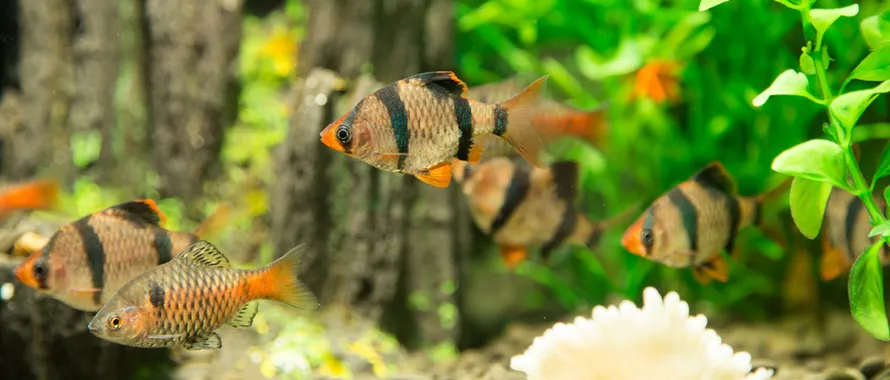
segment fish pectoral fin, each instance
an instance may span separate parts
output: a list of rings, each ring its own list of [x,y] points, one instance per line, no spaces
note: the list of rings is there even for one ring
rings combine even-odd
[[[452,166],[450,162],[445,162],[418,174],[415,174],[415,177],[424,182],[433,186],[441,188],[448,187],[452,174]]]
[[[506,267],[511,270],[515,269],[516,267],[528,257],[528,248],[521,246],[500,245],[499,248],[502,259]]]
[[[222,345],[221,340],[218,334],[214,332],[195,336],[187,340],[182,343],[183,348],[190,350],[209,350],[220,349]]]
[[[190,246],[182,253],[175,256],[172,261],[181,261],[191,265],[203,266],[213,268],[230,268],[230,262],[214,245],[204,240],[199,240]]]
[[[712,279],[716,279],[717,281],[724,282],[728,281],[729,268],[723,256],[719,254],[709,261],[699,265],[694,269],[693,273],[697,281],[703,284],[708,284]]]
[[[231,319],[229,319],[226,323],[234,327],[248,327],[252,325],[253,320],[256,315],[258,311],[258,302],[249,302],[242,307]]]
[[[848,269],[851,264],[842,250],[832,245],[826,232],[824,232],[822,236],[822,246],[823,250],[820,261],[820,275],[823,281],[829,281],[841,275]]]

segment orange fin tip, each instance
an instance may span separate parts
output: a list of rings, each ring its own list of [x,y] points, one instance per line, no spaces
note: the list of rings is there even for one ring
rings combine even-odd
[[[452,166],[450,162],[446,162],[420,173],[416,174],[415,177],[424,182],[433,186],[441,188],[448,187],[452,176]]]
[[[694,275],[699,282],[706,285],[712,279],[722,282],[727,282],[728,280],[729,269],[728,265],[723,257],[718,255],[713,259],[696,267],[694,271]]]
[[[528,255],[528,251],[527,247],[500,245],[499,248],[501,257],[505,265],[508,269],[513,270],[522,262],[526,259]]]
[[[467,162],[474,164],[481,162],[482,154],[486,144],[481,144],[477,141],[470,149],[467,159]]]

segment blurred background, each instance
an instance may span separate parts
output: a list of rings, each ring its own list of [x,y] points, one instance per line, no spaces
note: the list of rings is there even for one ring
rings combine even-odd
[[[548,73],[547,96],[579,109],[606,108],[609,129],[599,147],[576,140],[561,141],[549,156],[580,163],[584,213],[602,220],[634,205],[645,205],[713,160],[722,161],[744,196],[766,192],[785,178],[769,169],[773,158],[784,149],[822,134],[823,111],[804,99],[786,97],[755,110],[750,101],[782,71],[797,66],[803,40],[799,15],[769,0],[733,1],[700,13],[697,0],[73,0],[0,0],[0,179],[10,183],[44,177],[59,178],[65,186],[60,210],[21,215],[4,222],[9,237],[31,230],[48,236],[63,223],[119,202],[144,197],[155,198],[168,217],[168,230],[191,231],[223,201],[235,206],[226,233],[212,240],[234,261],[245,267],[264,264],[301,242],[310,246],[302,277],[324,305],[318,313],[297,313],[265,302],[252,331],[232,333],[222,352],[200,354],[124,348],[97,340],[84,330],[89,317],[17,285],[15,300],[0,307],[0,353],[3,378],[197,378],[222,373],[289,378],[352,378],[449,373],[459,378],[500,378],[490,368],[523,351],[542,328],[624,298],[638,302],[644,286],[676,291],[715,326],[728,328],[725,340],[767,338],[738,346],[757,357],[806,365],[837,351],[849,356],[860,330],[849,316],[845,275],[825,283],[817,276],[821,243],[803,238],[791,223],[786,195],[765,210],[766,227],[745,229],[739,236],[740,257],[730,262],[730,281],[700,286],[688,270],[668,268],[626,252],[618,241],[628,222],[606,232],[596,250],[563,246],[546,262],[535,254],[512,272],[504,266],[492,241],[473,224],[458,184],[439,190],[410,177],[380,171],[321,145],[317,133],[376,86],[425,71],[452,70],[471,87],[513,79],[524,85]],[[890,9],[890,4],[862,1],[859,16],[839,19],[825,37],[833,58],[828,80],[838,83],[868,52],[859,32],[859,20]],[[890,133],[887,99],[881,97],[863,117],[855,134],[864,171],[869,178]],[[822,9],[849,5],[850,1],[818,0]],[[866,354],[885,347],[866,335]],[[763,326],[761,335],[739,330],[740,326]],[[860,357],[844,356],[836,361],[849,365]],[[2,282],[14,282],[4,269]]]

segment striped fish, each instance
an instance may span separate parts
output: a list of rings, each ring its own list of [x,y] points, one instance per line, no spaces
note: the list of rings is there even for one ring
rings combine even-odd
[[[492,134],[506,139],[523,157],[536,164],[538,153],[544,142],[531,122],[534,106],[546,76],[539,79],[513,98],[502,103],[490,104],[467,99],[467,86],[451,72],[442,71],[419,74],[393,83],[380,89],[362,100],[351,110],[329,125],[320,134],[322,143],[335,150],[361,160],[379,169],[412,175],[424,182],[437,187],[447,187],[452,177],[452,158],[473,163],[480,161],[483,144],[473,144],[476,137]]]
[[[455,160],[455,180],[460,183],[463,191],[466,196],[475,222],[481,230],[492,237],[499,246],[501,256],[506,266],[512,269],[527,258],[530,246],[540,246],[541,255],[546,259],[557,248],[566,244],[594,247],[605,229],[630,216],[631,210],[606,221],[594,222],[577,209],[579,172],[577,163],[568,161],[556,162],[545,168],[529,167],[523,163],[516,163],[505,157],[496,157],[475,165]]]
[[[827,204],[824,219],[824,230],[822,234],[822,241],[823,251],[820,264],[820,270],[822,279],[827,281],[835,278],[848,271],[856,259],[870,247],[879,240],[880,236],[868,237],[869,232],[873,227],[870,222],[870,217],[860,198],[839,188],[833,188]],[[883,265],[890,263],[887,256],[890,251],[886,244],[882,246],[881,257]],[[885,208],[886,203],[881,197],[874,197],[877,207],[882,210]]]
[[[87,311],[96,311],[125,283],[145,270],[168,261],[204,235],[222,226],[227,213],[227,206],[222,206],[201,225],[195,233],[169,231],[161,227],[165,217],[152,200],[137,200],[116,205],[84,217],[64,226],[52,235],[42,249],[32,254],[15,269],[15,276],[26,285],[51,296],[76,309]]]
[[[625,232],[622,238],[622,244],[629,252],[678,269],[692,266],[696,279],[705,285],[713,279],[723,282],[728,281],[728,266],[720,253],[723,249],[733,254],[735,238],[739,230],[747,226],[760,224],[761,209],[763,202],[785,191],[790,183],[790,179],[766,194],[754,197],[743,197],[736,194],[735,184],[720,162],[714,162],[688,180],[681,183],[657,199]]]
[[[228,259],[207,241],[198,241],[168,263],[149,269],[124,285],[92,319],[87,327],[95,336],[119,344],[138,347],[169,347],[180,344],[187,350],[218,349],[223,345],[219,336],[215,331],[224,324],[236,327],[250,327],[258,309],[257,299],[275,300],[300,309],[316,309],[319,305],[315,297],[298,279],[301,248],[297,247],[266,267],[248,270],[231,268]]]
[[[582,111],[550,99],[541,99],[535,106],[531,122],[536,130],[544,137],[545,141],[553,137],[564,136],[572,136],[586,140],[598,147],[603,148],[606,142],[608,127],[605,113],[606,105],[591,111]],[[471,88],[469,92],[469,98],[485,103],[498,103],[506,100],[523,89],[520,85],[518,78],[513,77],[499,82],[482,85]],[[517,151],[503,139],[487,138],[485,142],[483,157],[513,156]],[[482,143],[477,139],[474,143]]]

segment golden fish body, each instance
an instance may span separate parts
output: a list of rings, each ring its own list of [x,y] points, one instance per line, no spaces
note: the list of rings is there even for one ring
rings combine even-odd
[[[89,330],[98,337],[120,344],[138,347],[170,347],[181,343],[185,349],[219,349],[222,341],[214,331],[226,324],[236,327],[249,327],[258,309],[256,299],[276,300],[298,308],[313,309],[318,307],[316,299],[298,280],[300,249],[295,249],[266,267],[249,270],[231,268],[227,258],[207,241],[198,241],[168,263],[152,268],[124,285],[96,315],[89,325]]]

